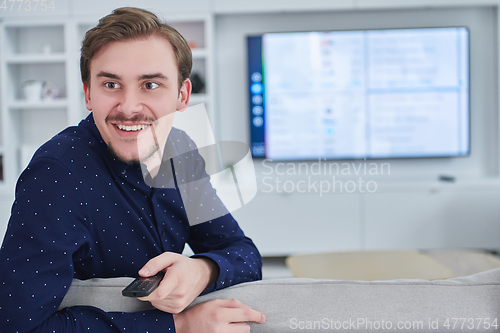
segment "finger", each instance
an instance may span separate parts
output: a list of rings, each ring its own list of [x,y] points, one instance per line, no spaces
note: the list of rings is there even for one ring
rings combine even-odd
[[[171,274],[167,272],[163,278],[159,285],[151,294],[146,297],[137,298],[142,301],[156,301],[165,299],[178,285],[178,280]]]
[[[179,282],[175,274],[171,274],[170,275],[168,271],[165,275],[157,288],[151,295],[156,298],[162,300],[160,299],[164,299],[176,288],[177,288]]]
[[[226,309],[224,316],[227,321],[233,323],[245,322],[249,322],[264,323],[265,321],[265,316],[260,312],[255,310],[248,307],[249,308],[230,308]]]
[[[231,323],[226,327],[230,328],[226,331],[229,333],[246,333],[250,332],[250,325],[246,323]]]
[[[243,309],[233,309],[234,313],[234,314],[231,315],[236,319],[232,322],[249,322],[264,323],[265,321],[265,315],[260,312],[250,308],[247,308]]]
[[[139,272],[139,276],[140,275],[144,277],[148,277],[156,274],[160,271],[170,266],[178,259],[176,254],[167,252],[162,254],[151,259],[143,266]]]

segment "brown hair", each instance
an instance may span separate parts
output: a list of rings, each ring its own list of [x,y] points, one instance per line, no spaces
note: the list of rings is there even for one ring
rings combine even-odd
[[[192,56],[191,51],[186,41],[179,32],[169,25],[160,21],[156,15],[148,11],[142,9],[130,7],[117,8],[110,14],[100,19],[98,25],[86,32],[85,37],[82,43],[80,63],[82,82],[90,86],[90,62],[95,54],[105,45],[111,42],[132,39],[146,38],[153,35],[163,37],[171,43],[176,57],[178,69],[178,83],[180,88],[184,80],[188,78],[191,72],[192,64]]]

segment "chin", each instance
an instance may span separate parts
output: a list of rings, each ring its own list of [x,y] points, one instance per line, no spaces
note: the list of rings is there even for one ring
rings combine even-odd
[[[108,148],[112,155],[116,158],[123,162],[130,164],[136,164],[140,163],[139,157],[135,154],[121,151],[117,149],[111,145],[108,145]]]

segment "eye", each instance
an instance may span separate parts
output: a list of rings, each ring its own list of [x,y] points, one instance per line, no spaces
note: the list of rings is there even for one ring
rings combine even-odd
[[[105,84],[106,88],[112,89],[116,89],[121,87],[115,82],[106,82]]]
[[[144,87],[149,90],[155,89],[159,87],[159,84],[155,82],[149,82],[145,83]]]

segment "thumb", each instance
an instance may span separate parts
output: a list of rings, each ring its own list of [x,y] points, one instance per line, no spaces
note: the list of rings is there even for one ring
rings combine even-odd
[[[177,259],[176,254],[172,253],[167,253],[167,252],[151,259],[143,266],[139,272],[139,276],[147,277],[152,276],[156,274],[160,271],[165,269],[172,265]]]

